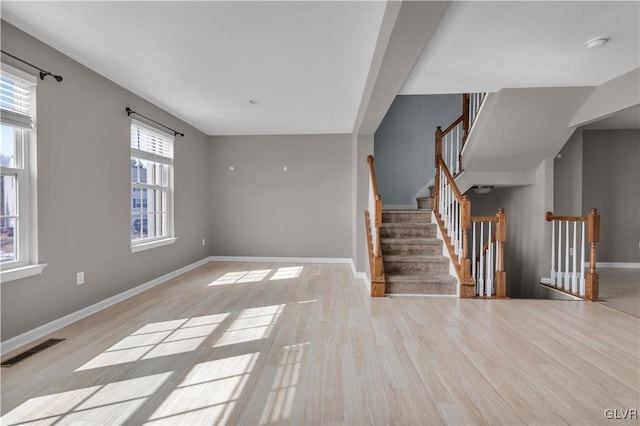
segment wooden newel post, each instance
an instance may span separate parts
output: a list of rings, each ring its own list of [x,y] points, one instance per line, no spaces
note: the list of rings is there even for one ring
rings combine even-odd
[[[496,215],[498,219],[496,226],[497,255],[496,262],[495,282],[496,288],[496,297],[506,297],[506,272],[504,266],[504,243],[506,242],[507,228],[507,216],[503,208],[499,208]]]
[[[440,126],[438,126],[435,133],[435,153],[434,164],[436,172],[434,180],[434,195],[432,199],[432,210],[438,214],[438,198],[440,187],[440,173],[439,160],[442,154],[442,130]]]
[[[586,298],[590,300],[598,300],[599,282],[599,277],[596,271],[596,245],[599,241],[600,233],[600,216],[595,208],[592,208],[590,212],[587,216],[587,241],[590,247],[589,270],[586,275]]]
[[[462,235],[462,253],[460,262],[462,270],[462,278],[460,296],[462,298],[470,298],[475,296],[475,281],[471,274],[471,259],[469,258],[468,237],[468,232],[471,226],[471,203],[466,195],[464,195],[460,204],[460,221],[463,234]]]

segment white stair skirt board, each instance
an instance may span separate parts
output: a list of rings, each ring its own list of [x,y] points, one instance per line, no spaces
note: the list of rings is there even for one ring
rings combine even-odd
[[[0,343],[0,355],[3,355],[16,349],[32,342],[71,324],[98,312],[141,293],[209,262],[209,257],[198,261],[161,276],[145,283],[74,312],[14,337]]]
[[[449,263],[449,275],[455,278],[456,282],[456,296],[459,297],[460,295],[460,282],[456,271],[452,261],[448,250],[446,246],[445,240],[442,233],[434,212],[432,210],[431,217],[432,223],[436,224],[437,239],[443,241],[442,248],[442,254],[448,259]]]
[[[640,268],[640,262],[596,262],[596,268],[626,268],[631,269]],[[589,263],[585,263],[585,267],[587,268],[589,267]]]

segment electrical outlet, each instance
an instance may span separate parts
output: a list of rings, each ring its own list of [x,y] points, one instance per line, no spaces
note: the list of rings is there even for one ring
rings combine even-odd
[[[202,245],[203,247],[206,246],[206,239],[203,238],[202,241]]]
[[[573,256],[574,254],[574,248],[570,248],[570,256]]]
[[[78,272],[77,275],[77,285],[81,285],[84,284],[84,272]]]

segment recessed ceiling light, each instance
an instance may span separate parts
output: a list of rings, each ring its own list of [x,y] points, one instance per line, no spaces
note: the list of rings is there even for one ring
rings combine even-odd
[[[603,37],[598,37],[591,39],[584,43],[587,48],[593,48],[600,47],[609,42],[610,38],[602,36]]]
[[[250,98],[249,103],[253,105],[258,104],[259,101],[255,99],[251,99]]]

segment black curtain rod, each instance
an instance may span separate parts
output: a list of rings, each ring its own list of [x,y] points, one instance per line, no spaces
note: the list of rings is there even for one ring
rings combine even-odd
[[[3,50],[0,50],[1,53],[11,57],[33,68],[38,70],[39,72],[40,79],[43,80],[46,76],[50,76],[54,78],[56,81],[61,82],[63,79],[63,77],[59,75],[55,75],[50,72],[43,69],[11,54]]]
[[[131,108],[127,107],[125,109],[127,113],[128,116],[135,114],[158,125],[163,127],[173,132],[175,136],[179,135],[184,138],[184,133],[180,132],[177,131],[152,119],[145,116],[134,111]]]

